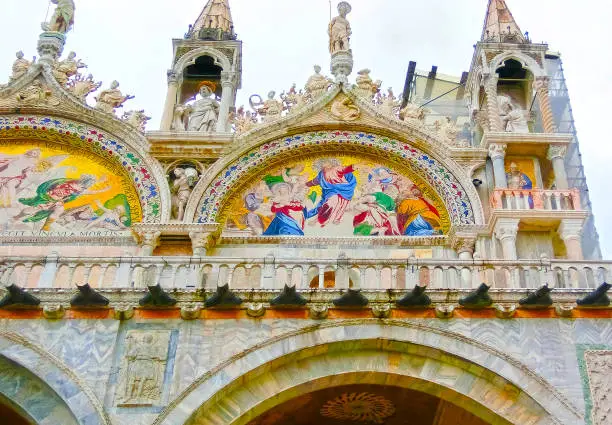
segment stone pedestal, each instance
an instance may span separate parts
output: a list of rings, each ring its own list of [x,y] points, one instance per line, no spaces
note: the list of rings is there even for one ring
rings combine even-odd
[[[332,54],[331,59],[331,73],[334,75],[336,84],[341,84],[348,85],[348,77],[351,73],[353,68],[353,59],[351,49],[346,51],[339,51]]]
[[[39,37],[37,49],[39,54],[39,63],[51,65],[61,56],[65,43],[65,35],[62,33],[49,31],[41,33]]]

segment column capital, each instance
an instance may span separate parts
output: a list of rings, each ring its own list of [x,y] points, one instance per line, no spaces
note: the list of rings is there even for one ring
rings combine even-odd
[[[141,248],[142,255],[152,255],[154,250],[159,244],[161,235],[161,231],[138,231],[132,230],[133,233],[137,241]]]
[[[567,151],[567,146],[565,145],[550,145],[547,152],[547,158],[552,161],[553,159],[558,158],[564,159],[566,155]]]
[[[206,255],[206,251],[214,246],[216,241],[215,240],[213,231],[194,231],[189,233],[192,244],[193,255],[197,255],[202,256]]]
[[[498,219],[495,225],[494,232],[495,236],[501,241],[508,238],[516,238],[518,232],[518,228],[520,219],[508,218],[502,218]]]
[[[177,83],[178,83],[179,78],[179,74],[173,70],[168,70],[167,73],[167,80],[168,84]]]
[[[494,143],[490,144],[488,149],[489,157],[493,160],[497,158],[505,158],[506,153],[507,145],[502,143]]]
[[[561,239],[565,241],[569,239],[581,239],[583,231],[584,221],[583,219],[563,219],[560,224],[557,231]]]
[[[534,81],[533,82],[533,86],[535,90],[544,90],[544,89],[548,90],[550,82],[550,78],[547,76],[539,76],[541,77],[536,77]]]
[[[221,83],[223,87],[230,86],[232,89],[236,86],[238,78],[238,74],[236,72],[226,71],[222,71],[221,74]]]

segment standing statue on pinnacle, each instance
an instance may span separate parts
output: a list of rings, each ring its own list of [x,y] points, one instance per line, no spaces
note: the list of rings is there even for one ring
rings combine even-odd
[[[52,3],[57,5],[57,6],[50,20],[42,24],[42,28],[44,31],[66,33],[71,29],[74,23],[74,19],[75,5],[73,0],[50,0]]]
[[[351,33],[350,22],[345,18],[352,9],[349,3],[343,1],[337,5],[339,16],[333,18],[329,24],[328,33],[330,38],[329,45],[329,50],[331,54],[341,51],[350,51],[350,46],[349,41]]]

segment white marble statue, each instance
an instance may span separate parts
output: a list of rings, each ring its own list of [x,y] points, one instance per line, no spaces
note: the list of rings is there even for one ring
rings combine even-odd
[[[212,90],[207,85],[203,85],[201,88],[199,93],[201,97],[189,107],[188,131],[213,132],[215,129],[219,112],[219,104],[215,99],[211,98]]]
[[[270,91],[266,100],[262,102],[260,95],[252,95],[249,100],[251,107],[256,111],[258,115],[262,116],[264,122],[269,122],[280,118],[283,111],[285,109],[282,103],[275,98],[276,92],[274,91]],[[257,101],[252,101],[256,98],[260,99]]]
[[[185,105],[177,104],[174,109],[173,118],[171,126],[171,130],[178,131],[186,131],[188,122],[189,112],[190,107]]]
[[[178,167],[173,170],[173,174],[175,178],[172,184],[172,217],[182,222],[184,216],[185,206],[186,206],[193,189],[199,178],[198,173],[195,168],[189,167]]]
[[[123,106],[126,101],[135,97],[128,94],[124,96],[118,88],[119,86],[119,82],[115,80],[111,84],[109,89],[104,90],[95,98],[97,102],[95,108],[96,109],[108,113],[114,113],[115,109]]]
[[[314,65],[314,69],[315,73],[309,77],[306,83],[305,88],[305,94],[308,99],[312,101],[325,94],[334,81],[329,78],[320,74],[322,68],[318,65]]]
[[[81,74],[77,74],[73,79],[69,80],[67,87],[70,92],[79,99],[84,102],[89,94],[94,92],[102,86],[102,82],[96,82],[92,74],[89,74],[86,78]]]
[[[350,51],[350,37],[352,33],[349,21],[346,18],[351,9],[351,7],[349,3],[342,1],[337,5],[339,16],[333,18],[329,24],[328,30],[329,38],[329,50],[331,54],[341,51]]]
[[[371,100],[375,95],[379,92],[382,81],[378,80],[374,82],[370,76],[370,70],[366,68],[361,70],[357,73],[356,81],[355,90],[360,97],[366,98]]]
[[[452,145],[456,144],[456,139],[459,132],[459,129],[451,119],[450,117],[445,117],[441,120],[437,120],[434,124],[434,126],[440,138],[446,142]]]
[[[231,118],[232,123],[236,134],[241,134],[246,132],[250,130],[258,124],[255,112],[245,110],[244,106],[240,106],[235,113],[232,113]]]
[[[126,121],[129,124],[137,128],[140,132],[144,133],[147,121],[149,121],[152,117],[148,117],[143,110],[130,110],[132,111],[125,112],[122,117],[122,120]]]
[[[525,112],[517,107],[512,101],[510,97],[503,95],[498,96],[499,111],[502,123],[502,127],[506,132],[523,133],[529,133],[529,130],[526,117]]]
[[[34,63],[24,58],[24,54],[21,50],[16,53],[16,59],[13,64],[12,69],[12,74],[9,80],[11,82],[18,79],[27,73],[30,67]]]
[[[50,0],[53,4],[57,5],[49,21],[42,24],[42,29],[45,31],[67,33],[72,27],[74,23],[75,4],[73,0]]]
[[[75,60],[76,56],[76,52],[70,52],[67,58],[54,64],[53,74],[56,79],[60,85],[65,86],[68,82],[69,78],[73,76],[78,74],[78,70],[82,68],[86,68],[88,66],[80,60]]]
[[[379,96],[378,104],[378,108],[381,113],[387,116],[396,117],[401,103],[395,96],[391,87],[389,87],[386,95]]]
[[[421,107],[416,103],[412,102],[408,102],[404,108],[399,111],[399,116],[400,120],[419,126],[419,127],[424,125],[426,116],[429,111],[426,109]]]

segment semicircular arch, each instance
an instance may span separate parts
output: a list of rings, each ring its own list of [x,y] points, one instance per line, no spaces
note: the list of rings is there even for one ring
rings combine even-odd
[[[190,51],[186,53],[177,60],[173,68],[174,73],[181,74],[187,66],[195,64],[196,59],[203,56],[208,56],[212,58],[215,64],[221,67],[223,71],[228,72],[232,70],[232,66],[230,61],[224,53],[214,48],[208,46],[204,46]]]
[[[140,137],[134,144],[129,138],[120,138],[101,128],[75,120],[49,115],[30,114],[28,115],[0,115],[0,143],[5,143],[9,146],[18,143],[33,143],[39,146],[60,147],[65,151],[70,150],[77,156],[81,154],[93,161],[121,173],[133,188],[134,198],[133,202],[138,203],[142,211],[141,222],[157,223],[169,220],[169,202],[170,194],[162,167],[148,155],[141,143]]]
[[[448,212],[451,225],[481,224],[482,218],[478,196],[474,189],[465,185],[465,178],[457,177],[458,171],[439,159],[410,144],[392,138],[364,132],[352,131],[331,131],[311,132],[289,136],[262,143],[239,155],[234,155],[217,164],[206,173],[194,190],[192,198],[187,206],[186,217],[193,217],[194,222],[207,223],[218,222],[223,219],[223,209],[228,201],[238,188],[244,187],[257,171],[280,158],[305,154],[325,155],[329,151],[361,153],[397,164],[425,183],[439,196]]]
[[[110,425],[111,421],[93,391],[82,382],[68,366],[41,347],[23,337],[12,332],[0,331],[0,394],[16,405],[37,423],[60,423],[68,425]],[[47,407],[41,409],[42,404]]]
[[[479,405],[489,411],[487,419],[502,418],[493,424],[574,424],[583,421],[582,414],[549,384],[515,359],[488,346],[453,333],[419,324],[388,320],[382,324],[378,321],[355,320],[314,326],[277,337],[233,357],[199,378],[165,409],[155,421],[153,425],[215,423],[215,413],[224,412],[223,423],[242,425],[241,419],[251,418],[277,404],[276,395],[285,393],[287,400],[305,389],[301,385],[315,382],[328,383],[337,375],[354,376],[363,372],[373,373],[389,379],[388,383],[437,394],[448,401],[464,399],[466,410],[482,415]],[[334,382],[339,385],[355,382],[350,380]],[[470,353],[470,360],[465,358],[465,353]]]

